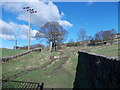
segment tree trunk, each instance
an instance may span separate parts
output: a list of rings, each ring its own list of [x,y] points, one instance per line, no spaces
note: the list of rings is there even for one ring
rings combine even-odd
[[[50,48],[49,52],[52,52],[52,44],[54,43],[50,42]]]
[[[57,46],[56,43],[54,44],[55,52],[57,50]]]

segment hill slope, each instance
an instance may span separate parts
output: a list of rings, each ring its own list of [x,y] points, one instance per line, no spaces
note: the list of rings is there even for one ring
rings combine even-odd
[[[22,52],[25,52],[27,50],[20,50],[8,49],[4,49],[0,48],[0,52],[1,50],[0,55],[1,55],[0,58],[3,57],[12,56],[18,54]]]
[[[78,57],[77,53],[79,49],[83,51],[95,53],[102,54],[104,55],[105,54],[108,56],[118,56],[117,51],[118,53],[118,45],[116,44],[113,45],[109,46],[99,46],[81,47],[63,47],[62,51],[60,52],[53,52],[49,53],[47,48],[43,49],[42,48],[42,52],[33,52],[26,55],[12,60],[7,62],[2,65],[2,69],[3,79],[14,80],[26,81],[37,82],[41,82],[45,83],[45,87],[48,88],[71,88],[73,87],[73,83],[75,78],[76,68]]]

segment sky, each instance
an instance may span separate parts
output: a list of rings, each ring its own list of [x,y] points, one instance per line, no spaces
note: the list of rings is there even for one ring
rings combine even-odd
[[[18,42],[18,46],[24,46],[28,44],[27,38],[28,22],[28,16],[29,16],[28,12],[22,9],[25,6],[29,6],[37,10],[37,13],[31,15],[31,45],[34,44],[41,43],[46,45],[45,40],[43,41],[36,40],[34,37],[37,32],[39,31],[40,27],[44,25],[46,22],[51,21],[56,21],[68,31],[68,33],[67,38],[65,42],[67,42],[71,39],[73,39],[75,42],[77,39],[77,32],[82,28],[86,31],[88,36],[94,36],[95,33],[102,30],[107,30],[116,29],[114,30],[118,31],[118,3],[116,2],[53,2],[45,3],[41,1],[36,2],[38,3],[30,2],[11,2],[5,3],[0,4],[0,8],[2,9],[2,17],[0,17],[0,27],[2,30],[2,32],[0,34],[0,39],[2,39],[2,46],[0,46],[0,48],[7,48],[12,49],[15,44],[15,40],[19,41]]]

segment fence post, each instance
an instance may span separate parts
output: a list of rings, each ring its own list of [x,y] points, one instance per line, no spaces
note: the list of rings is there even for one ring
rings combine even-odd
[[[40,90],[43,90],[44,83],[42,83],[40,87]]]

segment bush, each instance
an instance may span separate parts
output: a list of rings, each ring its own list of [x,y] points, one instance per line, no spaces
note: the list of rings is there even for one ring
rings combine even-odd
[[[80,45],[80,43],[78,42],[71,42],[73,43],[69,43],[65,46],[71,47],[75,46],[75,47]]]

